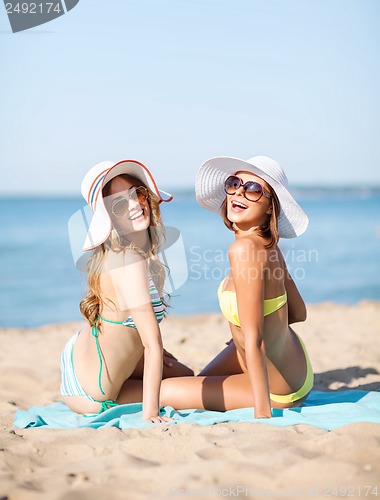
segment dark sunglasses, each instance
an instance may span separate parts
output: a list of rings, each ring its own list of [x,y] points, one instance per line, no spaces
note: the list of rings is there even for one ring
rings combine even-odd
[[[131,199],[140,203],[144,203],[148,197],[148,191],[145,187],[141,186],[139,187],[135,187],[130,189],[129,193],[122,198],[116,201],[112,206],[112,213],[117,217],[122,217],[128,212],[129,208],[129,202]]]
[[[224,190],[226,194],[230,195],[234,195],[240,187],[243,187],[243,193],[245,198],[250,201],[256,202],[260,200],[263,195],[270,198],[272,195],[266,192],[261,184],[257,182],[253,181],[249,181],[245,183],[243,181],[240,177],[234,175],[227,178],[224,185]]]

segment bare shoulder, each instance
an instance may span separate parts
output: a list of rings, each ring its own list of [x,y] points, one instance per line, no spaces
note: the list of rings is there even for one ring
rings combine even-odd
[[[267,259],[267,252],[262,242],[257,238],[253,237],[253,235],[249,235],[240,238],[230,245],[228,252],[228,255],[231,262],[239,260],[249,263],[256,262],[265,263]]]
[[[122,251],[116,252],[111,250],[107,252],[105,263],[105,270],[109,272],[119,269],[124,269],[128,266],[139,267],[144,265],[145,260],[142,255],[141,255],[132,249],[128,248]]]
[[[258,246],[256,241],[247,235],[236,240],[231,244],[229,248],[229,252],[238,254],[245,251],[254,249]]]

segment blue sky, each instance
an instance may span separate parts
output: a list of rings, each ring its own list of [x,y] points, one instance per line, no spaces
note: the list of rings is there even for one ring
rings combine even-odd
[[[0,89],[0,163],[1,173],[0,194],[78,194],[82,177],[93,164],[103,160],[138,159],[151,168],[163,189],[192,187],[197,169],[208,157],[223,155],[245,158],[259,154],[272,156],[283,164],[291,184],[348,184],[355,182],[380,185],[380,147],[379,134],[380,96],[379,30],[380,4],[377,0],[112,0],[80,0],[76,7],[61,18],[28,31],[12,34],[4,8],[0,5],[0,54],[1,62]]]

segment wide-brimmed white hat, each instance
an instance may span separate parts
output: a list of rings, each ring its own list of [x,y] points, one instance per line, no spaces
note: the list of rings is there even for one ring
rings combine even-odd
[[[258,176],[264,180],[273,188],[280,202],[280,213],[278,219],[278,228],[279,236],[283,238],[291,238],[300,235],[307,229],[308,223],[308,217],[294,199],[288,190],[288,180],[284,171],[280,164],[272,158],[265,156],[256,156],[246,160],[230,157],[218,157],[212,158],[204,162],[197,173],[195,187],[197,201],[201,206],[221,215],[221,206],[226,196],[224,189],[224,183],[229,176],[234,175],[239,171],[248,171]]]
[[[115,177],[122,174],[127,174],[137,178],[151,190],[156,197],[158,202],[168,202],[172,200],[173,196],[165,191],[159,190],[150,170],[140,162],[135,160],[123,160],[116,163],[111,161],[104,161],[97,164],[89,170],[82,181],[81,190],[83,197],[94,212],[83,247],[83,251],[87,251],[93,249],[102,243],[109,237],[112,227],[112,223],[105,206],[102,191],[105,184]]]

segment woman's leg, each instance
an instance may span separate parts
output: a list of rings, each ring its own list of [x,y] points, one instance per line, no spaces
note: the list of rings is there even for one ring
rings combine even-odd
[[[163,406],[171,406],[176,409],[180,410],[187,409],[202,409],[218,411],[223,411],[249,407],[253,407],[253,398],[252,389],[248,373],[242,373],[228,376],[203,376],[166,379],[162,381],[160,395],[160,404]],[[295,402],[282,403],[271,401],[271,408],[284,409],[300,406],[307,396]]]
[[[142,379],[136,380],[129,378],[123,384],[120,391],[118,396],[115,401],[119,404],[140,403],[143,401],[143,383]]]
[[[244,365],[243,361],[237,350],[233,340],[231,340],[227,347],[222,350],[207,366],[202,369],[198,376],[214,376],[229,375],[240,374],[245,372]]]
[[[194,372],[188,367],[177,360],[173,358],[168,358],[172,364],[172,366],[167,366],[164,362],[163,369],[163,373],[162,377],[163,379],[167,378],[178,377],[190,376],[194,376]],[[129,379],[142,380],[143,376],[144,362],[144,356],[142,356],[132,374]]]
[[[163,379],[175,377],[194,376],[194,371],[187,366],[183,364],[179,361],[173,358],[167,358],[169,362],[170,362],[172,366],[167,366],[164,362],[163,367],[163,373],[162,377]]]
[[[234,343],[230,342],[228,346],[205,367],[197,377],[192,376],[193,372],[186,366],[173,359],[173,367],[163,366],[163,377],[160,394],[160,404],[164,406],[168,405],[178,409],[197,408],[223,411],[230,409],[253,406],[252,392],[248,374],[244,373]],[[142,384],[144,361],[143,355],[129,379],[125,381],[116,400],[120,404],[142,401]],[[209,375],[218,374],[218,376],[200,376],[205,374]]]
[[[142,402],[143,398],[143,384],[144,356],[142,356],[130,377],[123,383],[116,401],[119,404],[125,404],[138,402]],[[163,380],[164,378],[189,377],[193,377],[194,373],[190,368],[173,358],[169,358],[172,366],[163,365]]]
[[[253,406],[253,399],[250,381],[247,373],[226,376],[208,376],[186,377],[166,379],[161,382],[160,403],[163,406],[171,406],[176,409],[204,409],[222,411]]]

